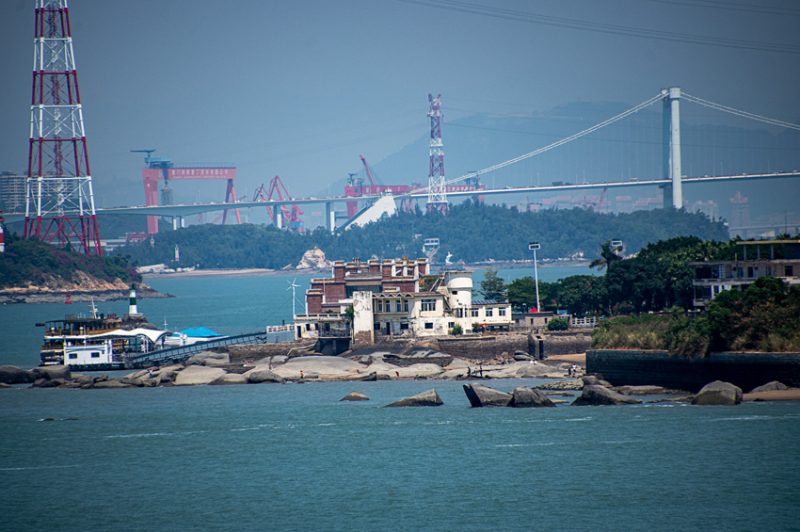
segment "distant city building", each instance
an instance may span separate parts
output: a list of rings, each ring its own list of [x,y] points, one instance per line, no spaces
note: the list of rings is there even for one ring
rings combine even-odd
[[[467,333],[475,326],[487,330],[508,330],[512,322],[511,305],[505,302],[472,300],[472,271],[448,270],[431,276],[428,259],[404,259],[335,262],[331,278],[313,279],[306,293],[306,313],[295,317],[296,337],[301,338],[313,338],[330,336],[351,336],[357,344],[368,344],[383,337],[421,337],[447,335],[457,326]]]
[[[694,262],[689,264],[695,269],[695,278],[693,282],[694,294],[694,306],[702,308],[707,306],[713,299],[723,291],[735,289],[743,290],[760,277],[776,277],[791,285],[800,284],[800,240],[772,240],[770,241],[742,241],[737,243],[736,260],[726,261]]]
[[[750,224],[750,212],[748,202],[748,198],[737,191],[735,195],[730,198],[730,227],[733,233],[749,226]]]
[[[7,212],[24,212],[25,209],[26,177],[11,174],[6,171],[0,174],[0,210]]]

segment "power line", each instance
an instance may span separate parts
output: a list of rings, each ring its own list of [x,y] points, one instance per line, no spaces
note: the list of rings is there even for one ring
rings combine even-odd
[[[789,8],[742,3],[736,3],[724,1],[708,0],[695,0],[694,2],[687,0],[651,0],[649,1],[659,3],[711,9],[719,9],[732,11],[747,12],[761,14],[767,14],[785,16],[800,16],[800,10]]]
[[[495,7],[458,0],[396,0],[405,3],[412,4],[500,19],[566,28],[592,32],[675,42],[740,49],[796,54],[800,54],[800,46],[791,44],[723,38],[618,25],[601,23]]]

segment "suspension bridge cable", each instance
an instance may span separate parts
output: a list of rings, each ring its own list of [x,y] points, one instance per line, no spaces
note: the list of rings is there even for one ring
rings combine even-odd
[[[541,154],[576,140],[625,118],[649,106],[663,98],[663,94],[659,94],[623,112],[581,131],[535,150],[508,160],[474,172],[470,172],[454,179],[447,180],[446,184],[453,184],[481,175],[487,174]]]
[[[794,130],[800,131],[800,124],[796,124],[760,115],[706,100],[683,92],[682,98],[694,103],[713,109],[768,124]]]
[[[601,33],[668,41],[733,48],[796,54],[800,54],[800,46],[792,44],[713,37],[702,35],[674,32],[595,22],[502,8],[458,0],[396,0],[400,2],[494,18]]]

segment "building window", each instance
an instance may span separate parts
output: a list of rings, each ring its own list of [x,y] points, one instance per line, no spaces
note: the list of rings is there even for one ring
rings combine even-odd
[[[77,354],[75,353],[70,353],[69,355],[69,359],[77,359]]]
[[[383,302],[380,300],[378,300],[377,303],[377,312],[383,312]]]
[[[791,265],[786,265],[785,268],[785,277],[790,277],[794,276],[793,266]]]
[[[499,316],[506,316],[506,308],[499,308],[498,313]]]
[[[436,307],[436,300],[434,299],[423,299],[421,303],[421,309],[423,312],[428,311],[435,311]]]
[[[406,322],[401,322],[400,325],[400,330],[408,330],[409,326],[410,325]]]
[[[479,309],[477,308],[471,308],[470,311],[471,317],[479,317]]]
[[[409,302],[406,298],[406,300],[403,300],[403,311],[407,313],[409,310]]]
[[[100,358],[100,353],[98,352],[91,352],[90,356],[92,357],[90,358]]]
[[[488,317],[492,317],[493,315],[493,309],[488,307],[485,310],[485,316]]]
[[[379,322],[375,322],[374,325],[374,330],[378,331],[379,329],[380,331],[380,324]]]
[[[424,324],[424,328],[429,330],[433,329],[433,323],[431,322],[425,322]]]
[[[448,322],[448,328],[452,329],[453,327],[454,329],[455,323],[455,322]]]
[[[402,311],[401,301],[399,300],[397,300],[396,303],[396,312],[398,312],[398,313]]]

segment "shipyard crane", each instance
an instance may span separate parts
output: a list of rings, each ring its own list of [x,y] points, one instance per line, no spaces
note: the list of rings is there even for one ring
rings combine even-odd
[[[178,164],[169,159],[153,156],[154,148],[130,150],[134,153],[144,153],[146,166],[142,171],[146,206],[159,206],[159,193],[158,186],[159,180],[163,179],[164,185],[161,191],[161,204],[166,205],[172,204],[172,190],[169,185],[171,180],[223,180],[227,182],[226,193],[224,203],[237,204],[234,182],[237,169],[233,164],[223,163],[202,163]],[[147,222],[148,234],[152,235],[158,232],[158,218],[154,216],[147,216]],[[239,208],[233,208],[237,225],[241,223]],[[228,209],[224,209],[222,219],[223,225],[227,219]]]
[[[289,230],[301,233],[304,231],[303,223],[300,217],[304,213],[300,207],[296,204],[288,205],[292,198],[280,177],[277,175],[272,178],[266,191],[265,190],[265,185],[261,184],[256,190],[253,197],[253,201],[276,202],[288,202],[286,203],[280,203],[279,207],[266,206],[266,209],[269,217],[275,226],[282,229],[285,222]]]

